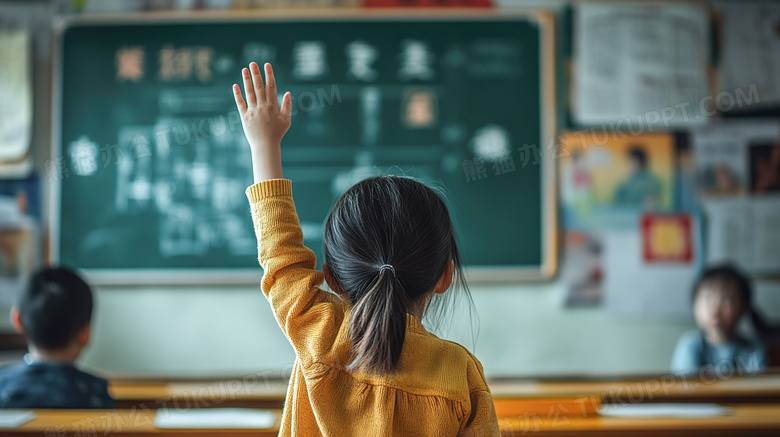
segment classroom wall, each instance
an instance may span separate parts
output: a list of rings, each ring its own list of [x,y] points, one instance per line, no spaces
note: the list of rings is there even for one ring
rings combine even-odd
[[[207,288],[179,287],[104,287],[97,290],[97,309],[93,341],[82,360],[84,365],[99,371],[120,376],[233,376],[264,372],[275,375],[288,373],[295,355],[278,327],[259,287],[208,287]],[[510,284],[496,285],[474,284],[471,291],[476,315],[473,326],[480,328],[475,343],[470,329],[446,329],[443,336],[465,345],[478,356],[488,376],[536,376],[586,374],[590,375],[660,373],[667,372],[675,344],[682,333],[694,327],[692,323],[672,323],[660,321],[627,322],[614,319],[602,308],[566,309],[563,304],[564,288],[561,281],[542,284]],[[756,283],[755,303],[770,320],[780,321],[780,291],[775,283]],[[467,315],[462,311],[452,315],[457,320],[468,321]]]
[[[165,287],[133,288],[99,288],[93,343],[83,358],[83,364],[93,369],[117,375],[190,376],[231,376],[270,370],[275,375],[286,372],[295,358],[292,350],[276,324],[259,288],[177,288]],[[480,328],[475,346],[468,332],[451,331],[449,336],[475,351],[488,375],[540,375],[585,373],[589,374],[662,372],[667,369],[675,342],[681,333],[692,327],[688,324],[669,324],[657,322],[619,323],[611,319],[601,309],[584,309],[568,310],[563,307],[563,289],[558,282],[537,285],[476,285],[472,291]]]
[[[267,371],[276,375],[288,372],[295,355],[276,324],[257,286],[253,287],[103,287],[96,289],[97,307],[94,323],[94,339],[81,362],[87,367],[110,375],[161,376],[231,376]],[[488,375],[523,375],[635,373],[662,372],[667,369],[674,345],[681,333],[693,327],[690,323],[616,321],[599,308],[566,309],[563,304],[563,283],[555,281],[543,284],[471,285],[480,330],[475,345],[467,331],[452,332],[446,336],[460,341],[474,351],[481,360]],[[50,94],[49,31],[40,24],[50,21],[54,6],[45,2],[30,6],[1,1],[5,13],[21,17],[37,29],[35,63],[36,133],[33,140],[40,163],[47,158],[49,146],[48,129]],[[780,308],[777,298],[780,293],[759,293],[759,301],[770,302],[765,308]],[[7,330],[11,325],[3,316],[0,328]],[[507,0],[501,3],[516,5],[522,0]],[[7,314],[8,308],[0,308],[0,314]]]
[[[81,360],[86,367],[114,376],[188,377],[238,376],[262,371],[275,376],[288,372],[295,355],[278,327],[258,288],[236,287],[207,288],[175,287],[103,287],[96,290],[97,308],[94,321],[93,341]],[[502,285],[475,285],[472,289],[479,331],[475,344],[469,332],[450,330],[446,337],[460,342],[476,353],[489,376],[527,376],[586,374],[597,375],[666,372],[673,348],[680,334],[693,327],[690,323],[634,322],[617,321],[607,315],[603,309],[566,309],[563,305],[563,286],[559,281],[535,285],[508,284]],[[758,284],[756,300],[759,307],[780,309],[780,293],[769,285]],[[766,313],[774,320],[780,319],[780,313]],[[463,314],[454,315],[468,321]]]
[[[278,376],[289,372],[294,354],[258,287],[101,287],[96,289],[96,310],[93,322],[93,338],[80,363],[90,369],[113,376],[186,377],[211,377],[234,376],[263,372]],[[457,341],[473,351],[483,364],[486,374],[494,376],[528,376],[590,374],[594,375],[666,372],[674,344],[682,332],[692,328],[692,324],[655,322],[628,323],[614,320],[599,308],[566,309],[563,304],[563,284],[555,282],[535,285],[517,284],[491,285],[477,284],[472,286],[475,315],[470,326],[478,328],[476,343],[469,329],[444,329],[441,336]],[[453,320],[469,322],[464,310],[453,314]],[[4,318],[1,325],[8,331],[10,323]],[[1,308],[2,314],[8,314],[8,308]]]

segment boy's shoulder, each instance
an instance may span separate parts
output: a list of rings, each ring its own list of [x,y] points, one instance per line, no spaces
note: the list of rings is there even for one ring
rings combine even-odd
[[[107,380],[86,372],[80,370],[73,365],[64,363],[31,362],[27,358],[16,363],[0,368],[0,380],[4,380],[9,378],[26,377],[38,377],[42,375],[53,374],[59,374],[72,377],[79,377],[89,381],[99,383],[107,386]]]
[[[0,408],[69,408],[74,409],[97,408],[113,408],[114,402],[107,390],[108,382],[104,379],[82,371],[69,364],[51,363],[28,363],[23,361],[0,370]]]
[[[8,381],[11,381],[24,375],[27,370],[27,365],[23,360],[18,362],[10,365],[6,365],[0,368],[0,385],[1,385]]]

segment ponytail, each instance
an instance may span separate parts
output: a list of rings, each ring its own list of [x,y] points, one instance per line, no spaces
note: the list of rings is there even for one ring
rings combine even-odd
[[[399,361],[405,337],[407,302],[406,294],[392,270],[383,268],[379,271],[377,280],[353,306],[349,321],[349,332],[353,347],[353,358],[349,366],[350,370],[364,370],[370,373],[382,374],[393,373]]]
[[[397,370],[405,338],[408,311],[421,309],[420,315],[424,317],[429,302],[437,300],[430,296],[450,264],[454,263],[459,284],[463,278],[460,257],[454,236],[454,228],[445,204],[436,191],[411,178],[394,176],[379,176],[362,180],[345,192],[334,205],[325,222],[323,237],[324,260],[334,281],[343,292],[351,306],[347,324],[352,347],[349,368],[379,375],[391,373]],[[468,297],[468,287],[462,288]]]

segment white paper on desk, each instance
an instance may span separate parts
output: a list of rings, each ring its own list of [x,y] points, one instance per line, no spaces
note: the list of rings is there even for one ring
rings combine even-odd
[[[30,148],[32,127],[32,90],[30,76],[30,41],[29,34],[25,31],[16,31],[12,32],[0,32],[0,161],[18,161],[24,158]]]
[[[780,3],[767,1],[743,1],[737,2],[717,1],[716,6],[721,12],[723,31],[722,56],[722,85],[723,91],[736,94],[736,90],[740,90],[751,99],[750,105],[762,106],[780,103],[780,39],[777,34],[776,26],[780,17]],[[757,95],[751,95],[754,88]]]
[[[190,409],[179,412],[175,409],[158,409],[153,423],[157,428],[200,429],[264,429],[272,427],[276,420],[276,416],[273,412],[265,410],[234,408],[213,408],[208,409]]]
[[[633,5],[610,3],[583,2],[575,8],[574,27],[573,116],[581,124],[606,123],[626,119],[633,129],[653,129],[668,130],[673,125],[702,124],[708,120],[699,104],[708,93],[707,67],[708,63],[709,25],[707,14],[702,6],[693,4]],[[661,113],[664,120],[659,124]]]
[[[733,415],[732,409],[714,404],[672,404],[660,403],[658,404],[629,404],[625,405],[613,404],[604,405],[599,412],[600,416],[609,417],[634,418],[706,418]]]
[[[0,410],[0,428],[16,428],[32,420],[36,417],[31,411],[9,410]]]

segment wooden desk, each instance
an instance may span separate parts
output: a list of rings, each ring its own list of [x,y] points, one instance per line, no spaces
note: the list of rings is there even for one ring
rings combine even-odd
[[[780,433],[780,405],[743,405],[732,405],[735,414],[731,416],[696,419],[659,419],[583,417],[579,416],[564,417],[528,416],[519,415],[512,418],[507,417],[499,418],[503,437],[518,437],[526,435],[542,435],[546,437],[622,437],[628,435],[632,437],[732,437],[777,437]]]
[[[109,391],[116,401],[116,408],[130,409],[134,407],[152,409],[169,407],[180,408],[239,408],[282,409],[287,389],[287,381],[277,380],[239,379],[216,381],[152,381],[112,380],[109,385]]]
[[[490,385],[494,398],[568,397],[576,398],[600,397],[604,403],[650,403],[654,402],[677,403],[714,403],[733,404],[746,403],[750,404],[767,403],[780,404],[780,374],[769,374],[737,377],[723,380],[707,379],[676,379],[666,376],[618,380],[590,381],[586,380],[572,381],[493,381]]]
[[[34,436],[57,437],[95,437],[111,434],[120,434],[125,437],[212,437],[216,435],[227,435],[233,437],[277,437],[281,416],[281,411],[275,410],[277,421],[273,428],[267,430],[249,429],[225,430],[208,430],[158,429],[153,424],[155,411],[137,409],[135,410],[33,410],[36,418],[17,429],[1,431],[4,437],[30,437]]]
[[[503,437],[517,437],[525,435],[542,435],[546,437],[615,437],[629,435],[633,437],[767,437],[780,435],[780,405],[735,405],[733,416],[702,419],[645,419],[586,417],[564,417],[528,416],[520,412],[516,415],[500,418]],[[271,430],[166,430],[154,428],[153,421],[154,412],[139,410],[35,410],[36,419],[15,430],[4,430],[3,435],[9,437],[75,437],[100,436],[110,433],[130,437],[162,436],[167,437],[210,437],[214,435],[226,435],[232,437],[269,437],[278,435],[278,424]]]
[[[718,381],[714,380],[676,380],[670,377],[650,377],[642,379],[609,380],[599,381],[497,381],[489,383],[495,399],[569,398],[581,403],[649,403],[653,402],[690,403],[752,404],[765,403],[780,404],[780,374],[748,376]],[[109,389],[117,402],[117,408],[129,409],[133,407],[151,409],[170,407],[183,408],[237,407],[244,408],[277,409],[283,408],[287,385],[285,381],[275,380],[262,381],[234,379],[225,381],[111,381]]]

